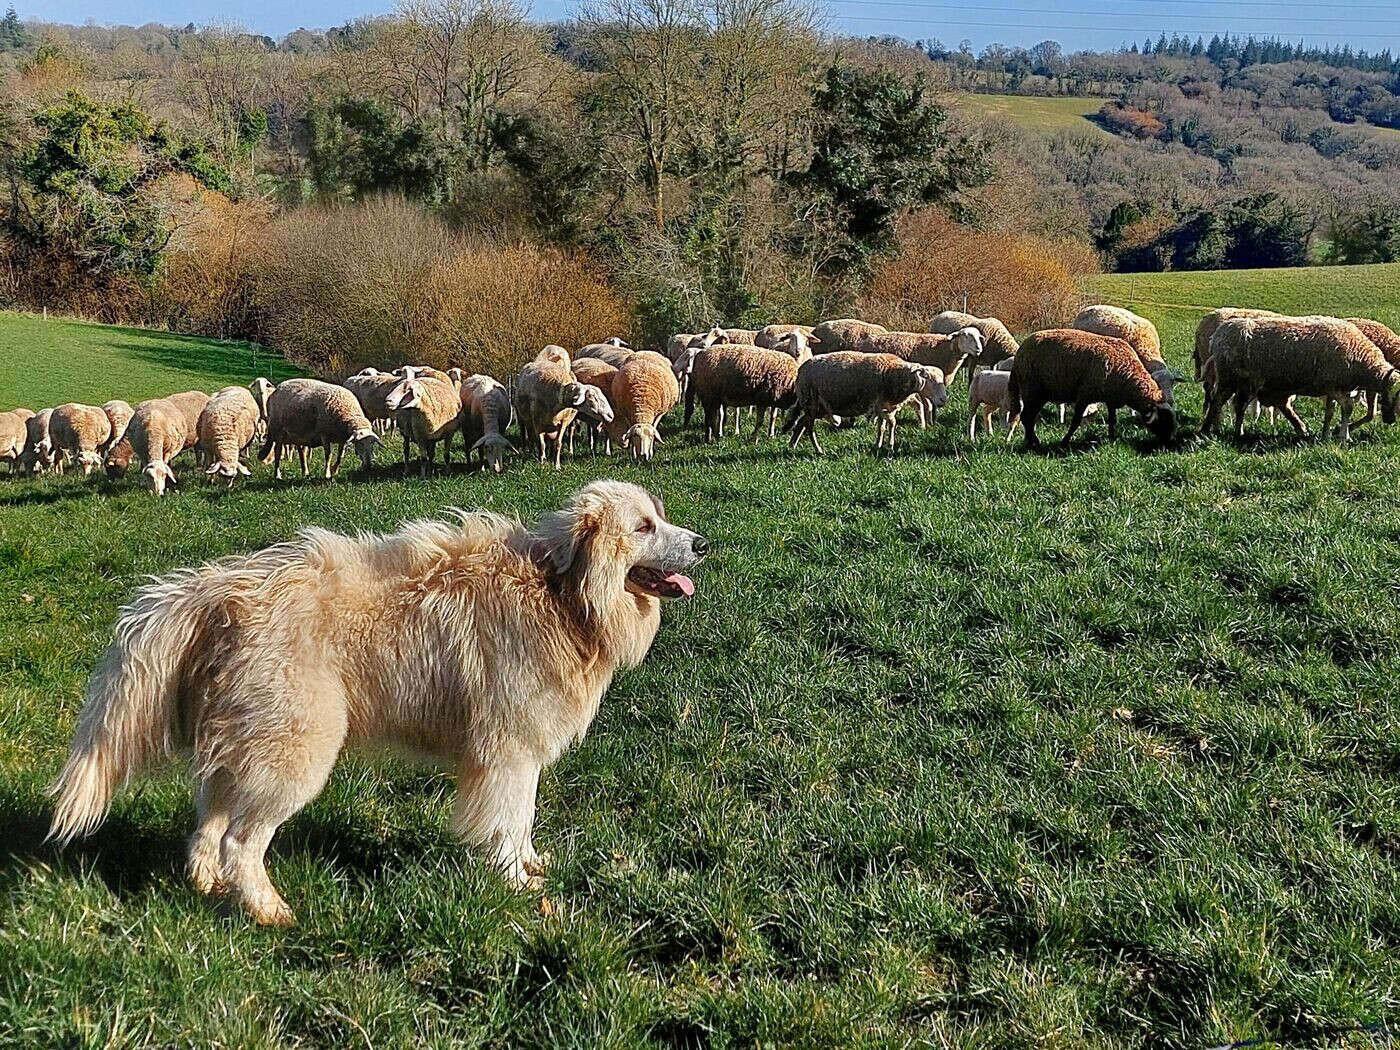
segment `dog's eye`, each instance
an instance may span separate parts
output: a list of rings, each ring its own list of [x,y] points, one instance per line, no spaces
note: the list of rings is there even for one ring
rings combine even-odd
[[[640,525],[637,531],[641,533],[648,534],[654,533],[656,530],[656,525],[655,520],[647,519]]]

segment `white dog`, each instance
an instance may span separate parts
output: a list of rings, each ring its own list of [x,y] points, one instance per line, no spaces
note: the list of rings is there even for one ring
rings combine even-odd
[[[531,841],[539,772],[587,732],[616,669],[636,666],[646,655],[660,623],[660,600],[694,593],[686,571],[708,551],[705,538],[667,522],[660,501],[637,486],[602,480],[579,490],[564,509],[544,517],[533,530],[493,514],[462,514],[459,523],[415,521],[394,534],[349,537],[317,529],[252,555],[229,557],[167,576],[142,589],[118,620],[115,639],[90,683],[68,761],[51,790],[58,799],[50,837],[65,843],[100,824],[116,791],[131,778],[176,751],[192,751],[198,825],[189,847],[190,876],[203,892],[226,891],[260,923],[288,925],[294,916],[269,879],[263,858],[276,829],[319,794],[344,746],[383,741],[454,767],[458,783],[453,829],[485,850],[506,876],[522,886],[538,886],[542,862]]]

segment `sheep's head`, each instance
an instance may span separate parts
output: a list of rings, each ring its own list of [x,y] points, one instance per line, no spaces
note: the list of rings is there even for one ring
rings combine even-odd
[[[717,325],[709,330],[702,338],[702,346],[707,347],[716,343],[721,343],[725,341],[727,337],[725,330],[721,327]]]
[[[251,383],[249,387],[258,406],[261,418],[266,420],[266,406],[268,398],[275,389],[275,385],[264,377],[258,377]],[[367,369],[366,373],[379,374],[371,369]]]
[[[627,430],[622,439],[622,446],[630,450],[635,458],[640,458],[648,461],[652,459],[656,445],[663,442],[658,429],[655,425],[647,423],[639,423]]]
[[[1392,369],[1383,385],[1380,398],[1380,405],[1383,422],[1388,425],[1394,424],[1397,416],[1397,410],[1400,406],[1400,370]]]
[[[1185,378],[1170,368],[1160,367],[1150,373],[1151,377],[1162,393],[1163,402],[1169,406],[1174,406],[1174,384]]]
[[[385,405],[391,412],[415,407],[420,404],[422,397],[422,389],[420,383],[413,379],[407,379],[394,387],[386,397]]]
[[[967,326],[954,333],[952,337],[953,346],[956,352],[966,357],[980,359],[985,346],[985,338],[980,330],[972,326]]]
[[[587,395],[584,383],[572,382],[562,385],[560,392],[561,403],[563,407],[577,409],[584,405]]]
[[[368,470],[372,463],[374,453],[381,443],[380,438],[368,427],[355,432],[351,437],[349,443],[353,448],[360,460],[362,470]]]
[[[465,374],[461,368],[455,367],[448,370],[447,374],[459,391]]]
[[[177,480],[174,471],[164,461],[151,461],[142,471],[144,484],[158,497],[162,497],[168,485],[174,486]]]
[[[504,469],[506,456],[514,452],[514,446],[501,434],[487,434],[475,442],[469,451],[481,451],[487,469],[495,473],[501,473]]]
[[[789,354],[799,362],[807,361],[812,355],[809,346],[808,336],[800,330],[793,330],[776,341],[773,348]]]
[[[1150,410],[1143,419],[1143,423],[1159,441],[1164,442],[1169,441],[1175,433],[1176,425],[1176,415],[1175,410],[1172,406],[1164,404]]]
[[[219,462],[210,466],[205,473],[212,479],[216,477],[224,479],[227,484],[231,489],[239,476],[250,476],[251,472],[242,462],[229,463]]]
[[[567,368],[571,366],[571,358],[568,352],[563,347],[556,344],[551,344],[544,347],[536,357],[536,362],[549,362],[562,365]]]
[[[102,457],[94,451],[88,450],[80,453],[77,457],[77,463],[81,468],[84,476],[88,476],[95,470],[101,468],[103,464]]]
[[[673,364],[673,372],[679,382],[692,373],[695,361],[702,347],[692,346],[684,349],[679,355]]]
[[[620,337],[614,336],[605,340],[605,344],[618,348],[628,348],[627,342]]]
[[[916,392],[934,408],[941,408],[946,405],[948,395],[944,372],[935,366],[915,366],[918,385]]]
[[[585,395],[584,400],[579,409],[579,414],[590,421],[602,423],[611,423],[614,418],[614,412],[604,392],[598,386],[590,384],[582,384]]]
[[[1015,357],[1011,356],[1003,359],[995,364],[994,370],[1004,372],[1010,372],[1015,362]]]

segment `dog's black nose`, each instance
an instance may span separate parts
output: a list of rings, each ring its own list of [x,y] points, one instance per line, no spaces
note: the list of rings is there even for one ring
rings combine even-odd
[[[696,534],[692,545],[694,553],[699,557],[703,557],[708,553],[709,547],[708,541],[702,536]]]

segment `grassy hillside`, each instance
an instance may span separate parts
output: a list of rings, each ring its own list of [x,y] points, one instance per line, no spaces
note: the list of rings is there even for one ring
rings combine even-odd
[[[1188,439],[1167,452],[1105,442],[1097,421],[1071,454],[1028,455],[999,441],[967,442],[962,390],[934,429],[902,428],[900,454],[874,459],[870,427],[830,435],[826,459],[732,439],[708,448],[673,422],[654,466],[580,455],[558,473],[523,462],[500,478],[455,472],[404,482],[392,454],[366,479],[273,483],[262,468],[232,493],[202,483],[187,467],[178,494],[157,502],[130,482],[0,479],[0,1045],[724,1046],[1197,1047],[1256,1037],[1332,1042],[1331,1030],[1393,1017],[1400,998],[1400,605],[1400,431],[1363,431],[1353,449],[1265,433],[1240,446]],[[44,844],[47,782],[60,765],[87,680],[119,609],[145,575],[282,540],[304,525],[377,530],[454,505],[536,515],[599,475],[659,488],[674,519],[704,531],[715,544],[692,601],[670,606],[649,661],[618,678],[588,739],[542,777],[537,844],[555,854],[544,898],[511,893],[444,829],[453,791],[446,776],[383,758],[352,757],[273,844],[271,872],[301,920],[294,931],[259,931],[198,897],[182,876],[183,841],[193,819],[187,779],[178,766],[124,793],[99,833],[62,853]],[[1288,309],[1341,296],[1333,270],[1135,279],[1130,303],[1167,320],[1171,354],[1181,361],[1188,310],[1229,301]],[[84,372],[84,397],[141,396],[173,358],[208,369],[209,386],[270,370],[265,360],[205,357],[219,345],[169,339],[170,355],[105,386]],[[0,401],[59,399],[70,337],[37,333],[26,376],[0,369]],[[1367,312],[1387,315],[1397,294],[1379,273]],[[127,330],[84,329],[88,348],[133,341]]]
[[[1101,98],[1055,97],[1038,97],[974,93],[958,96],[957,105],[988,115],[1003,117],[1018,125],[1039,131],[1052,132],[1064,129],[1085,130],[1103,130],[1088,118],[1098,112],[1105,100]]]
[[[45,320],[35,315],[0,314],[0,360],[19,363],[22,367],[7,367],[0,381],[0,408],[23,405],[35,408],[71,401],[99,404],[118,395],[131,402],[188,389],[213,389],[226,383],[229,377],[265,375],[276,380],[295,374],[281,357],[245,343],[198,338],[142,329],[106,326],[66,320]]]

